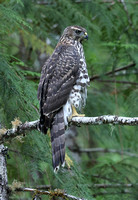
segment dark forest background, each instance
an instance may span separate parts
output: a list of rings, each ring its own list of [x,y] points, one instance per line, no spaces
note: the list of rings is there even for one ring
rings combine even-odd
[[[86,116],[114,115],[135,117],[138,112],[138,85],[137,81],[138,51],[138,1],[134,0],[94,0],[39,0],[1,0],[0,3],[0,121],[1,127],[10,128],[14,118],[19,118],[22,122],[35,120],[39,118],[39,103],[37,99],[37,91],[41,69],[45,61],[52,53],[64,28],[70,25],[79,25],[86,28],[90,39],[84,45],[85,54],[89,75],[91,78],[91,84],[88,90],[88,96],[86,108],[84,110]],[[93,199],[98,200],[136,200],[138,197],[136,185],[138,176],[138,164],[136,154],[138,147],[137,143],[138,139],[136,127],[105,125],[89,126],[73,127],[67,131],[67,154],[68,166],[60,170],[58,174],[54,174],[51,163],[51,154],[50,137],[42,134],[38,131],[27,132],[25,136],[17,137],[4,145],[8,145],[10,159],[7,159],[8,175],[9,184],[17,183],[23,186],[36,188],[36,186],[45,185],[49,185],[51,189],[61,189],[75,196],[91,200]],[[13,200],[28,200],[33,198],[32,193],[15,192],[9,198]],[[56,198],[42,195],[42,200],[55,199],[63,199],[58,197]],[[109,153],[112,149],[120,151],[117,153]],[[88,148],[94,151],[96,152],[86,152]],[[127,188],[127,184],[133,184],[131,188]],[[95,184],[104,184],[102,188]],[[115,184],[122,184],[117,188]],[[101,147],[103,151],[98,150]]]

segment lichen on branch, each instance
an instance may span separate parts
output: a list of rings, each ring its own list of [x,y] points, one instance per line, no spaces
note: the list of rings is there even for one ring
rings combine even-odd
[[[72,118],[70,123],[75,124],[73,125],[78,125],[82,124],[87,125],[101,125],[106,124],[121,125],[125,125],[134,126],[138,125],[138,117],[124,117],[112,115],[102,115],[104,116],[92,117],[74,117]],[[26,122],[22,124],[21,125],[21,121],[15,128],[15,126],[11,129],[5,130],[5,133],[3,130],[5,129],[0,129],[0,144],[1,144],[9,139],[11,139],[24,133],[25,131],[38,129],[39,120],[35,120],[37,121]]]

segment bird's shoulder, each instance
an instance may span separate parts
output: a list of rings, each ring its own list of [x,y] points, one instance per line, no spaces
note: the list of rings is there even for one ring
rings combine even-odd
[[[60,68],[62,65],[62,68],[66,68],[70,67],[74,68],[75,66],[79,65],[80,59],[80,55],[78,53],[77,48],[73,45],[59,43],[56,47],[53,53],[50,57],[46,62],[43,67],[43,72],[41,73],[48,73],[52,74],[52,72],[56,70],[56,69],[60,71],[61,68]]]
[[[43,87],[47,88],[48,84],[49,83],[54,81],[55,82],[56,80],[56,84],[61,81],[61,79],[69,77],[66,75],[69,73],[71,73],[74,77],[77,72],[79,67],[80,58],[77,50],[75,46],[74,45],[58,43],[53,53],[45,63],[42,69],[39,86],[38,89],[38,100],[40,97],[41,91]]]
[[[75,56],[79,56],[78,51],[76,47],[76,45],[74,45],[66,43],[58,43],[51,57],[52,58],[56,56],[60,57],[62,54],[66,55],[64,54]]]

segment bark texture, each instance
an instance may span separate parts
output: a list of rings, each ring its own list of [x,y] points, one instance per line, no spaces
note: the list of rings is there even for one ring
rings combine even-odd
[[[138,117],[125,117],[113,115],[102,115],[104,116],[92,117],[73,117],[70,122],[75,125],[81,125],[79,124],[90,125],[101,125],[105,124],[122,125],[137,126],[138,124]],[[38,129],[39,121],[40,120],[35,120],[37,121],[25,122],[25,123],[18,126],[16,128],[14,127],[11,129],[10,129],[7,130],[3,133],[2,134],[0,130],[0,144],[4,143],[6,141],[24,133],[25,131],[29,130],[33,130]]]
[[[7,187],[8,182],[7,175],[6,160],[5,156],[6,154],[6,149],[2,143],[0,146],[0,200],[8,200]]]

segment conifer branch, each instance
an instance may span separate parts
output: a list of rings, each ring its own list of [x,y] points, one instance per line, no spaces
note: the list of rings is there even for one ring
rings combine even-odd
[[[131,19],[129,15],[128,10],[126,5],[125,0],[121,0],[118,2],[122,3],[124,10],[126,13],[128,20],[130,26],[133,26]]]
[[[33,193],[37,196],[38,195],[48,195],[52,197],[56,197],[69,198],[75,200],[85,200],[87,199],[76,197],[76,196],[65,193],[61,190],[59,189],[53,190],[55,191],[46,190],[42,190],[31,188],[22,188],[16,187],[18,188],[14,188],[14,191],[19,192],[35,192]],[[95,184],[91,187],[98,188],[123,188],[121,187],[128,188],[137,187],[138,185],[138,184]],[[108,192],[106,191],[102,192],[96,193],[92,196],[107,195],[116,194],[120,193],[125,194],[132,194],[132,192],[125,190],[124,190],[120,192],[115,193],[117,192]],[[12,191],[10,187],[9,189],[11,191]]]
[[[0,144],[4,142],[6,140],[11,139],[17,136],[22,134],[26,131],[29,130],[33,130],[37,129],[39,122],[39,120],[35,120],[37,121],[25,122],[25,123],[18,126],[14,127],[11,129],[6,130],[4,133],[1,131],[3,129],[0,129]]]
[[[127,188],[138,187],[138,183],[133,184],[133,183],[124,184],[122,183],[108,184],[103,183],[101,184],[94,184],[90,186],[93,188]],[[51,186],[49,185],[40,185],[36,187],[36,189],[41,190],[49,190]]]
[[[115,149],[111,149],[101,148],[89,148],[81,149],[83,148],[77,149],[71,149],[70,147],[70,150],[74,152],[85,153],[93,153],[97,152],[108,153],[116,153],[122,155],[126,155],[131,157],[135,157],[138,158],[138,155],[134,153],[123,151]]]
[[[86,125],[100,125],[105,124],[122,125],[126,125],[133,126],[138,125],[138,117],[124,117],[112,115],[103,115],[105,116],[91,117],[74,117],[71,119],[71,123],[75,125],[85,124]],[[33,130],[37,129],[39,122],[39,120],[35,120],[37,121],[25,122],[25,123],[20,125],[16,127],[15,126],[11,129],[6,130],[3,134],[3,132],[1,132],[2,129],[0,129],[0,145],[1,144],[5,141],[9,139],[11,139],[17,136],[17,135],[21,135],[23,133],[28,130]]]
[[[46,190],[42,190],[31,188],[18,188],[18,187],[14,189],[14,191],[19,192],[34,192],[35,195],[48,195],[52,197],[58,197],[69,198],[75,200],[85,200],[87,199],[77,197],[63,192],[63,191],[59,189],[53,190],[55,191]]]

